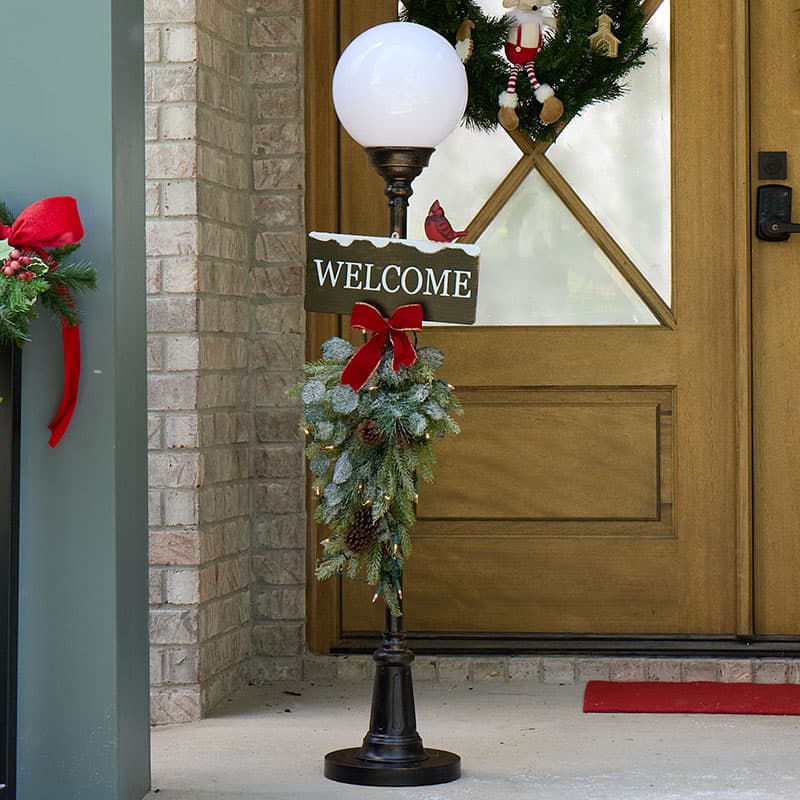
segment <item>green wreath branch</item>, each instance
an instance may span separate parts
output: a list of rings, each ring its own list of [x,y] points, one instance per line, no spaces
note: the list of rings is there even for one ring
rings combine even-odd
[[[36,252],[26,249],[18,250],[3,239],[0,243],[0,345],[13,344],[21,347],[29,340],[28,332],[31,322],[37,318],[37,300],[46,309],[72,326],[79,323],[79,315],[72,303],[71,295],[96,288],[96,271],[92,265],[84,261],[61,265],[61,260],[69,256],[78,248],[80,244],[70,244],[47,251]],[[11,226],[15,218],[6,205],[0,201],[0,224]],[[13,272],[9,265],[15,265]]]
[[[564,105],[564,122],[575,116],[592,104],[619,98],[627,90],[624,81],[630,72],[643,65],[645,56],[653,47],[644,36],[645,18],[639,0],[555,0],[550,7],[557,20],[557,30],[546,38],[536,58],[536,72],[539,80],[550,85]],[[471,34],[474,44],[472,56],[465,64],[470,88],[465,118],[467,126],[485,131],[494,130],[498,124],[498,96],[506,86],[511,66],[502,53],[510,25],[509,18],[487,16],[474,0],[403,0],[405,7],[402,19],[432,28],[454,44],[466,34],[461,24],[470,19],[474,26]],[[539,119],[542,106],[536,99],[527,81],[520,79],[518,87],[519,104],[516,110],[522,129],[534,140],[553,141],[564,124],[548,126]],[[598,18],[603,12],[612,18],[614,35],[620,40],[617,58],[609,58],[603,50],[590,46],[589,37],[595,32]]]

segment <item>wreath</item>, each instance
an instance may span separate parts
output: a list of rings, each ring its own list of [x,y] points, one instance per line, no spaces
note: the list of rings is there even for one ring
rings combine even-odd
[[[618,98],[625,92],[624,78],[634,69],[640,67],[652,46],[644,36],[645,19],[639,0],[555,0],[535,6],[522,0],[506,0],[512,14],[541,13],[540,6],[550,7],[557,22],[555,32],[545,33],[535,54],[535,77],[528,82],[524,72],[520,73],[518,97],[512,97],[517,124],[502,124],[511,131],[517,126],[536,140],[553,141],[563,126],[552,125],[562,115],[567,120],[577,115],[589,105]],[[465,118],[467,126],[486,131],[493,130],[498,124],[499,96],[508,85],[512,64],[502,54],[514,22],[513,16],[488,17],[474,0],[402,0],[406,6],[401,19],[432,28],[453,43],[465,64],[470,89]],[[552,95],[564,106],[553,114],[547,108]],[[535,88],[537,80],[544,88],[540,91]]]
[[[0,202],[0,345],[13,344],[22,347],[28,340],[29,325],[38,316],[37,303],[54,313],[61,321],[64,361],[64,385],[61,403],[49,426],[51,433],[49,443],[51,447],[57,446],[70,424],[77,402],[81,366],[79,316],[73,304],[72,294],[96,287],[96,273],[91,264],[84,262],[66,264],[60,263],[77,249],[84,233],[75,198],[66,196],[42,199],[25,208],[15,219],[5,204]]]
[[[63,264],[59,263],[79,247],[77,241],[60,242],[81,237],[82,233],[58,231],[54,236],[50,230],[42,236],[26,236],[27,231],[35,231],[38,221],[46,217],[45,225],[51,225],[59,210],[53,201],[66,205],[71,198],[50,198],[26,209],[27,218],[20,217],[21,225],[15,226],[15,218],[4,203],[0,202],[0,344],[14,343],[21,348],[29,339],[28,330],[31,322],[37,318],[37,301],[71,327],[79,323],[79,316],[73,305],[71,294],[96,287],[96,270],[86,262]],[[54,242],[58,245],[53,247],[46,246]],[[37,207],[43,212],[37,216]],[[69,207],[66,214],[72,213]]]

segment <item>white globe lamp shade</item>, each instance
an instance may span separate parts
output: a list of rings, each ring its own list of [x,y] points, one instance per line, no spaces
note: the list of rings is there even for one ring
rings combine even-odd
[[[337,115],[346,131],[363,147],[406,147],[435,148],[458,124],[466,107],[468,92],[466,72],[452,44],[428,27],[406,22],[392,22],[370,28],[351,42],[342,54],[333,75],[333,100]]]

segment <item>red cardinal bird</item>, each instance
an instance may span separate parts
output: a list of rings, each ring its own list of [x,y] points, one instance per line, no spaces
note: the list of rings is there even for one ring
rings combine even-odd
[[[466,235],[467,231],[455,231],[445,215],[445,213],[438,200],[435,200],[430,208],[424,223],[424,227],[427,238],[432,241],[439,242],[451,242],[458,238]]]

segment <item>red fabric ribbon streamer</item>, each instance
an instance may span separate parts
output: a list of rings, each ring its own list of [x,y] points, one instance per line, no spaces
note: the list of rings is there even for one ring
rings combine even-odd
[[[340,381],[341,385],[349,385],[358,392],[368,381],[379,365],[386,343],[390,338],[393,349],[392,368],[396,371],[403,367],[408,367],[414,364],[417,358],[417,354],[406,332],[422,330],[423,314],[422,306],[418,304],[411,304],[398,307],[387,321],[376,308],[366,303],[359,302],[354,304],[352,311],[351,327],[373,332],[373,336],[357,351],[345,367]]]
[[[8,240],[9,244],[21,250],[27,249],[35,251],[49,264],[53,264],[53,260],[45,250],[79,242],[83,237],[84,233],[75,199],[67,195],[40,200],[23,210],[11,226],[0,225],[0,240]],[[48,427],[51,431],[49,445],[55,448],[68,428],[76,406],[79,387],[81,360],[79,328],[62,319],[62,334],[64,357],[64,385],[61,402],[54,418]]]

